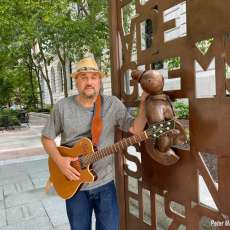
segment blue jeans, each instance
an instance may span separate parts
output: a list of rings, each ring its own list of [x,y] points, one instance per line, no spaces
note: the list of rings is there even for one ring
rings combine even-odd
[[[66,201],[66,206],[67,214],[70,224],[72,230],[91,230],[91,226],[92,212],[94,209],[96,220],[96,230],[119,230],[119,211],[117,203],[116,192],[115,186],[113,181],[98,188],[87,191],[80,191],[72,197]]]

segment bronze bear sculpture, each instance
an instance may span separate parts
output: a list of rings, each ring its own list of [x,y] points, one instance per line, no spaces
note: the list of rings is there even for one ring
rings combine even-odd
[[[148,95],[145,100],[145,111],[148,124],[161,121],[175,119],[175,114],[170,100],[168,96],[163,93],[164,81],[162,74],[155,70],[139,71],[141,70],[133,70],[131,74],[133,81],[139,82],[142,88]],[[180,158],[171,147],[173,145],[184,144],[186,140],[186,137],[184,129],[181,123],[176,120],[176,125],[174,130],[157,138],[155,142],[151,139],[149,139],[145,142],[146,150],[150,157],[159,163],[165,165],[171,165],[176,163]]]

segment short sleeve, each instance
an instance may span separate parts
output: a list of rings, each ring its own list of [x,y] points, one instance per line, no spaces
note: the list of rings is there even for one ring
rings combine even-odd
[[[122,130],[126,132],[128,132],[128,131],[132,124],[134,119],[128,111],[124,104],[116,97],[114,95],[113,99],[116,107],[115,110],[116,111],[115,114],[116,123],[119,127]]]
[[[62,125],[61,114],[58,102],[54,107],[46,124],[42,131],[42,135],[51,139],[55,139],[62,131]]]

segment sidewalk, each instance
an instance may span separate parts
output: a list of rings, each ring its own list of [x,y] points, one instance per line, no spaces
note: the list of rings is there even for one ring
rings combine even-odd
[[[70,230],[65,208],[65,201],[57,196],[53,188],[46,194],[44,190],[47,180],[49,176],[47,159],[48,157],[43,148],[40,141],[41,131],[46,121],[45,117],[38,117],[34,115],[30,117],[31,126],[15,130],[4,131],[0,132],[0,230],[49,230],[53,229],[58,230]],[[95,219],[93,215],[92,221],[93,225],[92,230],[95,230]]]
[[[50,229],[65,230],[69,229],[68,221],[65,210],[65,202],[55,194],[52,188],[47,195],[44,190],[44,188],[49,175],[47,165],[47,155],[42,156],[30,157],[9,161],[4,161],[0,167],[0,230],[37,230],[35,229],[43,230]]]
[[[55,194],[55,192],[52,188],[48,194],[45,193],[44,188],[49,175],[47,161],[47,156],[42,147],[40,140],[40,134],[44,123],[47,119],[32,117],[32,126],[16,130],[4,131],[0,132],[0,230],[37,230],[35,229],[43,230],[50,229],[65,230],[70,229],[65,209],[65,202]]]
[[[18,158],[31,156],[45,154],[45,152],[42,147],[41,140],[40,142],[41,131],[43,127],[43,125],[36,125],[38,126],[33,126],[22,128],[16,130],[2,131],[0,133],[0,161],[5,160],[14,159]]]

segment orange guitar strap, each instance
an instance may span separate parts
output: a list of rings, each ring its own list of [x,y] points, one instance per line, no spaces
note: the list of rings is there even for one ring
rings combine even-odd
[[[95,108],[94,115],[92,121],[91,128],[92,142],[94,146],[98,146],[99,144],[101,134],[103,127],[103,122],[101,116],[102,100],[101,95],[98,95],[95,104]]]

